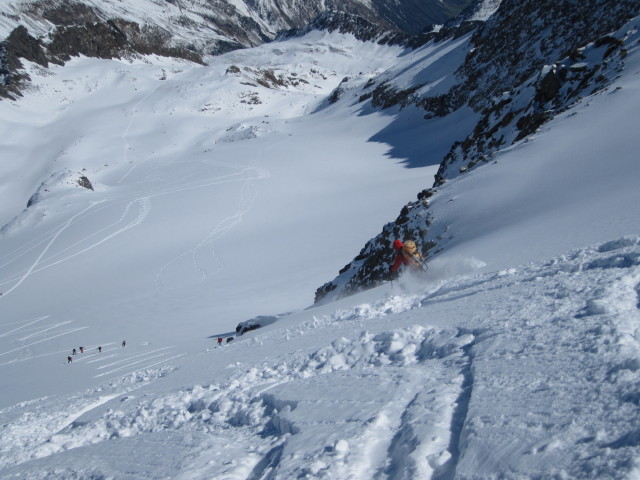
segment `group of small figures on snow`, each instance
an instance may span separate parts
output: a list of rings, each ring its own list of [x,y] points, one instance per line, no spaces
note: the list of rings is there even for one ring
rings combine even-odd
[[[67,357],[67,363],[72,363],[73,359],[73,358],[77,353],[76,347],[72,349],[72,354]],[[79,346],[81,347],[78,347],[80,354],[84,354],[85,349],[83,346]],[[102,346],[98,346],[96,350],[97,350],[98,354],[102,352]],[[126,345],[126,340],[123,340],[121,346],[124,348]]]

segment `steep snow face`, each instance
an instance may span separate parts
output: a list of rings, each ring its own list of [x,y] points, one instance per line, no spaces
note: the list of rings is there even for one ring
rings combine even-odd
[[[434,217],[432,235],[441,235],[443,248],[460,247],[462,238],[475,238],[473,250],[483,260],[494,265],[519,261],[517,252],[511,253],[506,257],[495,256],[482,258],[484,240],[489,251],[507,243],[526,245],[530,252],[549,256],[568,248],[576,238],[591,243],[605,240],[604,235],[634,233],[639,229],[637,213],[630,206],[637,202],[636,189],[630,179],[640,174],[634,152],[640,146],[634,142],[630,119],[638,99],[637,73],[640,68],[638,44],[638,18],[617,33],[623,40],[624,61],[619,64],[612,54],[612,68],[594,69],[612,81],[607,87],[583,81],[584,91],[597,90],[595,94],[580,99],[574,106],[540,128],[535,134],[496,154],[492,161],[455,179],[459,186],[444,189],[432,198]],[[595,45],[591,56],[585,55],[584,72],[588,73],[598,63],[591,60],[606,47]],[[572,83],[568,81],[558,89],[558,98],[571,89]],[[513,222],[522,223],[521,228],[512,228]],[[568,229],[577,236],[564,234]],[[575,71],[584,67],[575,65]],[[503,185],[507,177],[509,186]]]
[[[367,84],[361,99],[371,98],[372,105],[384,107],[418,105],[428,110],[429,124],[440,125],[441,139],[456,135],[439,168],[434,189],[420,192],[416,201],[407,204],[393,223],[388,223],[380,234],[365,244],[356,258],[340,271],[340,275],[317,290],[317,299],[349,293],[389,278],[388,266],[393,257],[391,244],[395,238],[419,238],[423,245],[423,253],[431,256],[450,245],[452,238],[469,238],[452,230],[453,225],[477,225],[465,210],[455,210],[465,222],[450,221],[442,212],[451,210],[448,206],[431,207],[436,190],[458,176],[484,168],[500,157],[500,161],[519,158],[520,149],[510,152],[509,148],[529,141],[540,128],[552,128],[546,123],[576,105],[588,103],[584,98],[599,92],[603,95],[614,94],[622,87],[617,82],[623,68],[632,76],[636,58],[638,21],[634,18],[612,33],[602,29],[623,20],[634,10],[633,5],[617,6],[612,16],[606,15],[602,4],[589,9],[593,22],[580,36],[595,35],[593,41],[571,52],[570,56],[554,60],[520,83],[512,84],[532,66],[523,67],[519,54],[497,61],[487,53],[498,48],[499,30],[493,30],[497,22],[506,22],[513,29],[537,8],[532,3],[511,18],[504,12],[491,20],[467,41],[463,38],[427,44],[424,49],[438,48],[426,63],[417,62],[398,75],[390,72]],[[611,119],[621,115],[620,122],[626,124],[624,109],[607,113],[612,118],[597,118],[583,128],[589,135],[572,147],[576,155],[562,147],[534,158],[531,164],[554,178],[560,174],[572,178],[583,178],[576,172],[592,171],[590,164],[600,165],[601,157],[611,156],[601,151],[594,156],[593,138],[606,138],[622,152],[611,169],[624,175],[636,170],[629,162],[627,140],[609,129]],[[548,54],[574,46],[572,15],[565,10],[565,17],[556,19],[546,17],[540,21],[561,34],[548,41],[538,25],[532,37],[524,36],[508,45],[512,51],[523,51],[542,42],[546,48],[535,47],[530,53],[538,62]],[[515,214],[493,215],[493,208],[481,230],[500,224],[499,218],[512,218]],[[468,115],[467,108],[479,105],[474,98],[483,98],[486,106],[478,116]],[[476,206],[491,203],[491,197],[486,201],[474,198],[470,204],[465,204],[469,212],[477,212]],[[526,205],[538,205],[544,195],[531,192]],[[487,93],[488,85],[495,80],[501,89]],[[437,147],[422,154],[424,159],[442,151]],[[513,199],[503,201],[525,205],[514,191]],[[584,189],[585,202],[592,203],[594,197]],[[591,189],[595,189],[600,179],[595,175]],[[461,117],[472,122],[466,124],[454,121]],[[619,225],[615,231],[623,235],[626,229]],[[536,245],[549,245],[544,236]],[[454,75],[449,68],[460,65]],[[548,198],[563,196],[558,184],[559,193]],[[591,241],[601,241],[602,237],[594,236]],[[552,255],[560,250],[551,250],[546,253]],[[539,238],[537,229],[531,238]],[[582,187],[576,183],[575,188],[582,192]],[[498,211],[509,207],[501,204]],[[558,139],[553,143],[561,144],[564,140]],[[476,44],[483,38],[487,43]],[[509,7],[503,2],[500,9]],[[599,36],[602,31],[611,35]],[[578,225],[579,231],[588,229]]]

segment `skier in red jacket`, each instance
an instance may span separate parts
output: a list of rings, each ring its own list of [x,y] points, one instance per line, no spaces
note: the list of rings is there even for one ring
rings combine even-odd
[[[425,269],[424,258],[421,253],[417,250],[417,246],[413,240],[408,240],[403,243],[399,240],[395,240],[393,243],[393,248],[397,251],[394,263],[390,266],[390,272],[393,274],[397,273],[401,266],[410,271],[421,271]]]

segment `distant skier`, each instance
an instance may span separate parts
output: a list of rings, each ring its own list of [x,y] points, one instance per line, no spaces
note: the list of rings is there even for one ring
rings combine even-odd
[[[217,342],[219,347],[220,346],[221,346],[223,341],[222,337],[218,337]]]
[[[68,356],[67,359],[67,363],[72,363],[72,356]]]
[[[77,349],[73,348],[72,353],[72,355],[76,355],[76,350]]]
[[[123,340],[121,346],[124,348],[126,345],[126,340]]]
[[[100,354],[102,350],[102,348],[100,345],[97,349]]]
[[[80,352],[81,354],[84,353],[84,347],[80,346],[82,347],[79,347]]]
[[[403,243],[399,240],[395,240],[393,243],[393,249],[397,252],[394,262],[390,268],[390,273],[395,275],[399,271],[400,267],[415,272],[424,271],[426,268],[422,254],[417,250],[417,246],[413,240],[408,240]]]

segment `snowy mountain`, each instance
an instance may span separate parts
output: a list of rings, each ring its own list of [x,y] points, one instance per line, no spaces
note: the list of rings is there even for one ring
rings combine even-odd
[[[452,119],[462,116],[467,124],[455,132],[460,136],[449,143],[451,149],[443,155],[439,148],[421,154],[420,162],[440,165],[432,188],[420,191],[416,201],[408,203],[394,222],[386,224],[382,233],[368,242],[357,257],[340,271],[340,275],[317,290],[316,297],[318,301],[330,293],[332,298],[375,285],[389,279],[389,259],[393,258],[391,244],[394,238],[413,238],[421,240],[424,255],[446,248],[447,237],[456,233],[430,228],[435,219],[428,200],[446,181],[493,161],[498,150],[525,141],[543,125],[582,99],[611,85],[623,67],[630,45],[629,28],[622,25],[640,9],[639,1],[617,2],[614,6],[598,1],[581,3],[581,8],[572,8],[573,2],[553,2],[548,3],[504,2],[487,22],[478,24],[473,34],[464,41],[454,39],[443,44],[441,56],[436,63],[431,56],[413,64],[403,64],[365,85],[359,100],[371,100],[372,105],[385,109],[416,105],[426,111],[425,118],[430,119],[430,130],[448,129]],[[505,45],[504,38],[512,39]]]
[[[24,1],[12,0],[0,8],[0,38],[6,39],[0,47],[0,97],[18,95],[25,77],[18,72],[21,68],[20,57],[47,67],[48,62],[63,63],[79,55],[101,58],[154,54],[203,62],[206,56],[258,45],[272,40],[279,31],[304,27],[317,17],[328,12],[339,12],[387,31],[396,31],[414,34],[455,17],[465,8],[476,4],[471,0],[432,0],[426,1],[352,0],[336,2],[324,0],[295,0],[284,2],[273,0],[218,0],[211,2],[196,0],[155,1],[149,0],[137,1],[134,6],[111,0],[83,1],[50,0],[45,2],[33,0]]]
[[[640,18],[633,2],[582,2],[583,29],[573,26],[567,1],[546,17],[535,2],[485,1],[437,31],[395,35],[355,17],[330,12],[316,18],[322,28],[297,30],[268,43],[207,58],[205,64],[160,52],[120,56],[78,55],[53,63],[38,21],[26,21],[18,74],[30,77],[16,97],[0,101],[0,479],[488,479],[503,478],[640,479],[640,378],[640,204],[637,121],[640,92]],[[407,273],[392,282],[380,281],[391,260],[390,241],[411,234],[428,252],[429,272],[419,279]],[[140,17],[185,7],[184,3],[136,3],[121,20],[141,25]],[[364,245],[364,249],[314,305],[314,291]],[[485,98],[473,87],[473,72],[498,90]],[[497,26],[519,34],[499,43]],[[510,65],[480,61],[491,52]],[[47,66],[27,54],[46,53]],[[238,336],[236,326],[258,327]]]

